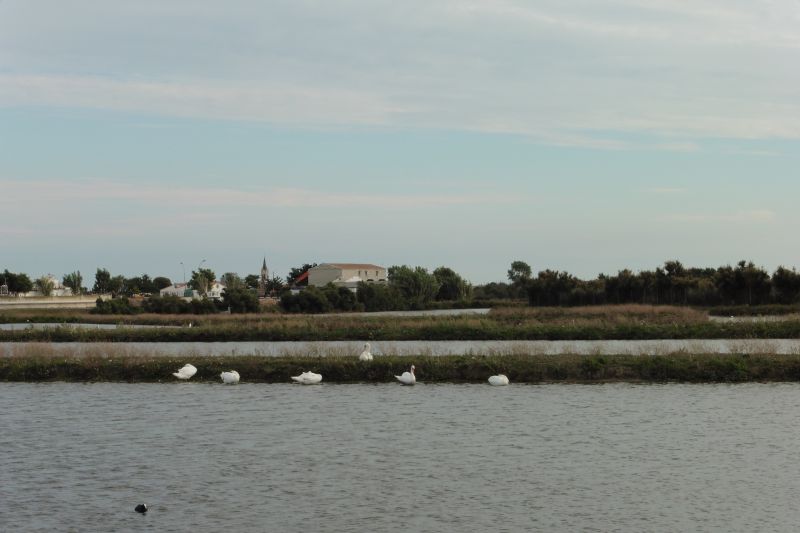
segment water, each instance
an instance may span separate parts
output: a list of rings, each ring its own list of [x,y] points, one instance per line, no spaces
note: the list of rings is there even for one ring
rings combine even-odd
[[[655,340],[547,341],[375,341],[371,343],[371,352],[375,355],[507,355],[544,354],[548,355],[571,354],[599,355],[604,354],[661,355],[676,353],[762,353],[793,354],[800,353],[800,339],[718,339],[690,340],[659,339]],[[322,341],[322,342],[166,342],[74,343],[0,342],[0,356],[37,353],[47,354],[92,355],[115,354],[180,357],[229,355],[298,356],[359,355],[363,348],[363,341]]]
[[[327,385],[304,387],[299,385],[125,384],[4,383],[0,385],[0,523],[5,531],[372,531],[734,531],[795,531],[800,515],[796,502],[800,493],[800,429],[795,421],[800,407],[800,384],[688,385],[513,385],[499,389],[483,385]],[[141,501],[151,506],[146,516],[132,510]]]
[[[59,328],[72,329],[116,329],[120,328],[135,329],[172,328],[181,326],[158,325],[136,324],[112,324],[90,323],[27,323],[0,323],[0,330],[15,331],[30,329],[41,330],[55,329]]]

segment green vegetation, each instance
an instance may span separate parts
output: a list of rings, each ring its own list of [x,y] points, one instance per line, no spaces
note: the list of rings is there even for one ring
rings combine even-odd
[[[242,375],[242,382],[289,383],[290,377],[308,369],[323,374],[323,383],[394,382],[394,376],[406,370],[413,362],[419,383],[485,383],[489,375],[505,373],[513,383],[578,382],[588,383],[621,381],[640,382],[699,382],[800,381],[800,355],[700,355],[678,354],[667,356],[638,356],[622,355],[594,356],[563,355],[553,356],[489,356],[476,355],[454,356],[396,356],[378,357],[370,363],[359,362],[356,357],[267,357],[251,356],[193,357],[190,362],[199,369],[192,381],[219,381],[219,374],[224,370],[236,369]],[[176,382],[171,373],[187,362],[187,358],[131,356],[110,354],[106,356],[78,356],[30,355],[0,358],[0,381],[71,381]]]
[[[626,305],[576,308],[559,307],[547,308],[509,308],[492,310],[488,315],[424,316],[401,317],[342,314],[323,316],[279,314],[227,315],[160,315],[150,314],[107,317],[75,313],[71,318],[83,317],[83,320],[66,320],[67,314],[42,312],[36,316],[19,312],[0,315],[0,320],[23,322],[34,316],[34,321],[94,321],[118,324],[118,328],[111,330],[83,329],[65,327],[40,330],[0,331],[0,341],[107,342],[137,341],[150,342],[194,341],[199,342],[222,341],[384,340],[591,340],[700,339],[800,338],[800,320],[742,322],[728,321],[709,321],[706,313],[680,307]],[[193,328],[132,329],[127,324],[184,325],[193,322]],[[195,300],[196,305],[212,304],[207,300]],[[177,298],[182,305],[192,305]],[[168,299],[150,299],[157,302]]]
[[[766,305],[761,305],[747,306],[743,305],[735,306],[721,306],[707,309],[710,316],[753,316],[777,316],[800,315],[800,305],[796,304],[770,304]]]
[[[515,286],[524,286],[531,306],[557,306],[619,304],[628,303],[709,306],[784,304],[800,303],[800,272],[780,266],[771,276],[762,268],[753,263],[742,260],[733,267],[729,265],[716,268],[687,268],[678,261],[672,260],[651,271],[646,270],[635,273],[627,269],[621,270],[615,275],[600,274],[595,280],[581,280],[566,272],[547,269],[539,272],[536,278],[526,278],[525,263],[514,262],[508,274],[512,284],[509,294]],[[494,294],[499,294],[499,287],[493,287]]]
[[[3,283],[7,284],[9,292],[13,294],[30,292],[33,288],[33,283],[27,274],[21,273],[15,273],[11,272],[7,269],[5,269],[2,275]]]
[[[36,289],[40,292],[42,296],[49,297],[52,293],[54,289],[54,284],[53,280],[46,276],[42,276],[36,279],[35,284]]]
[[[79,270],[71,273],[64,275],[62,282],[63,285],[71,290],[73,295],[80,295],[86,292],[84,287],[82,286],[83,280],[82,276]]]

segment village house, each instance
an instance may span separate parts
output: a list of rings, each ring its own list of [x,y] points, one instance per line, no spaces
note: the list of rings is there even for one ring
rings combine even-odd
[[[388,278],[386,268],[378,265],[357,263],[324,263],[308,269],[308,285],[320,287],[332,283],[337,286],[343,286],[355,291],[358,282],[373,283],[386,283]]]
[[[52,290],[50,294],[51,297],[59,297],[72,296],[73,294],[71,289],[63,285],[59,279],[51,274],[47,274],[45,277],[52,283]],[[43,295],[39,289],[36,288],[28,293],[22,293],[17,296],[21,297],[42,297]]]
[[[197,299],[201,297],[200,293],[196,290],[190,288],[187,283],[175,283],[160,290],[160,296],[177,296],[186,300]],[[215,300],[221,300],[225,285],[215,279],[211,284],[206,294],[207,298]]]

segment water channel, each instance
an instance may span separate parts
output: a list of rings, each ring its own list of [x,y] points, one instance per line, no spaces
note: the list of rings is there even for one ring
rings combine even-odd
[[[234,386],[192,382],[161,384],[0,383],[0,523],[4,531],[172,531],[391,532],[398,530],[436,532],[535,531],[796,531],[800,515],[797,502],[800,491],[800,425],[800,384],[683,385],[512,385],[501,389],[483,385],[324,385],[313,387],[253,384]],[[148,503],[151,511],[141,516],[132,510],[139,503]]]

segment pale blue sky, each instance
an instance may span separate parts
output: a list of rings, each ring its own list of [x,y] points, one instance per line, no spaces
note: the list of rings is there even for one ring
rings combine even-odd
[[[366,262],[451,267],[475,283],[504,280],[510,261],[524,259],[536,270],[553,267],[587,278],[625,268],[650,269],[672,258],[693,266],[718,266],[747,258],[767,268],[800,265],[797,243],[800,152],[800,6],[789,0],[379,1],[214,1],[0,0],[0,267],[37,276],[49,272],[59,276],[78,268],[90,279],[98,266],[130,276],[144,272],[180,280],[182,260],[189,271],[203,260],[217,272],[257,273],[263,256],[278,276],[305,262]]]

